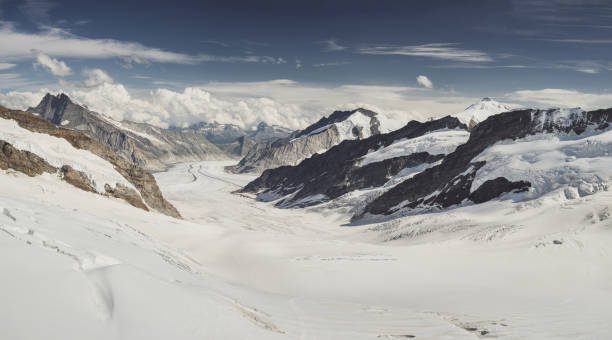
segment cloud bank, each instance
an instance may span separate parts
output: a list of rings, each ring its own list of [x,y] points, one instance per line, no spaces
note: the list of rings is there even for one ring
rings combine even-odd
[[[128,88],[114,80],[109,74],[99,69],[84,69],[82,73],[84,80],[72,83],[63,82],[56,86],[49,86],[38,91],[13,91],[0,94],[0,104],[13,108],[23,109],[37,105],[46,92],[57,93],[64,92],[77,102],[86,105],[90,109],[119,120],[129,120],[149,123],[160,127],[175,126],[184,126],[203,121],[235,124],[245,128],[251,128],[262,121],[296,129],[305,127],[336,109],[351,109],[359,107],[367,107],[386,114],[393,118],[408,122],[413,119],[424,120],[432,116],[449,114],[459,111],[477,99],[441,93],[429,98],[421,88],[399,86],[347,85],[332,87],[315,86],[285,79],[257,82],[219,82],[187,87],[179,91],[163,88],[147,91]]]

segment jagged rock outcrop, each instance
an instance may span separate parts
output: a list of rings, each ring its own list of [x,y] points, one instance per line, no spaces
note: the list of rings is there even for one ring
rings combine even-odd
[[[405,208],[412,209],[417,208],[438,207],[443,208],[458,204],[467,199],[480,203],[496,197],[505,192],[526,190],[533,184],[526,181],[510,181],[505,178],[498,178],[484,183],[474,191],[469,192],[476,174],[486,163],[482,161],[473,161],[475,157],[492,145],[503,140],[515,140],[538,133],[571,133],[579,135],[585,132],[589,126],[597,130],[608,128],[612,118],[612,109],[592,111],[569,111],[559,114],[559,110],[533,110],[529,109],[503,113],[492,116],[474,128],[467,143],[458,147],[454,152],[446,156],[440,164],[430,168],[399,184],[367,205],[363,213],[373,215],[392,214]]]
[[[10,168],[23,173],[31,177],[45,173],[52,173],[58,170],[40,157],[28,151],[16,150],[11,144],[2,140],[0,135],[0,169],[6,170]]]
[[[362,166],[359,164],[363,156],[374,150],[384,148],[400,140],[417,138],[435,130],[454,129],[468,129],[455,118],[447,117],[422,123],[413,120],[401,129],[385,134],[376,134],[366,139],[360,140],[346,140],[322,154],[316,154],[295,166],[285,166],[264,171],[261,176],[243,188],[241,192],[250,193],[256,193],[260,199],[277,199],[287,195],[294,194],[276,203],[282,207],[312,205],[336,198],[348,192],[364,188],[380,186],[403,169],[433,163],[443,158],[443,154],[433,155],[426,152],[419,152],[398,157],[394,157]]]
[[[175,217],[181,217],[176,208],[166,201],[161,193],[153,176],[141,167],[117,155],[106,145],[102,144],[78,131],[59,127],[39,117],[27,112],[7,109],[0,106],[0,118],[15,120],[20,127],[34,132],[41,133],[64,139],[77,149],[86,150],[102,158],[114,166],[115,170],[137,189],[139,194],[128,188],[124,188],[120,186],[106,190],[109,195],[124,199],[131,204],[147,210],[147,206],[167,215]],[[52,166],[43,159],[30,152],[17,150],[11,145],[5,142],[2,144],[2,152],[0,159],[0,167],[5,169],[9,167],[32,176],[41,174],[45,172],[61,172],[63,179],[73,185],[87,191],[93,190],[93,184],[89,182],[89,178],[84,174],[77,171],[68,166],[64,166],[59,169]]]
[[[531,183],[524,181],[519,181],[513,182],[503,177],[499,177],[495,179],[486,181],[467,197],[475,203],[483,203],[493,199],[505,193],[512,192],[521,192],[526,190],[531,187]]]
[[[126,121],[118,122],[90,110],[73,102],[65,93],[57,96],[47,94],[37,106],[27,110],[56,125],[79,131],[103,144],[107,145],[118,155],[148,170],[157,171],[164,170],[171,163],[212,159],[228,159],[227,155],[202,134],[188,129],[184,130],[164,129],[147,124]]]
[[[381,133],[386,133],[401,127],[382,115],[362,108],[350,111],[337,111],[313,124],[301,131],[297,131],[290,136],[286,138],[266,143],[259,143],[248,152],[237,165],[227,168],[228,171],[237,173],[254,172],[260,172],[264,170],[286,165],[296,165],[303,160],[317,153],[323,153],[333,146],[345,140],[362,139]]]

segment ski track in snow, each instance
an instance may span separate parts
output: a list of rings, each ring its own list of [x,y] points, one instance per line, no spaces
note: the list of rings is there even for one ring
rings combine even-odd
[[[612,313],[612,261],[608,250],[612,237],[612,194],[606,191],[570,201],[561,190],[526,202],[497,201],[442,212],[411,216],[375,225],[343,227],[349,216],[340,209],[282,209],[231,193],[255,177],[223,173],[226,162],[203,162],[178,165],[156,176],[165,197],[181,211],[185,221],[136,209],[122,202],[81,191],[49,175],[32,178],[9,171],[0,171],[0,241],[2,281],[0,296],[3,337],[14,339],[247,339],[467,339],[490,338],[515,339],[607,339],[612,333],[608,318]]]

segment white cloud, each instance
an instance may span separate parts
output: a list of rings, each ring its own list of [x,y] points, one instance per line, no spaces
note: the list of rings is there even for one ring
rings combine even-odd
[[[575,70],[578,72],[580,72],[590,74],[595,74],[599,73],[599,70],[592,68],[579,68]]]
[[[423,75],[419,75],[416,79],[419,85],[429,89],[433,88],[433,84],[429,78]]]
[[[586,93],[574,90],[560,89],[541,89],[539,90],[522,90],[509,93],[504,97],[517,101],[523,102],[529,104],[536,104],[543,107],[580,107],[584,109],[589,110],[612,107],[612,93]]]
[[[0,70],[5,70],[10,69],[16,66],[16,64],[10,63],[0,63]]]
[[[41,66],[47,69],[50,73],[56,76],[63,77],[72,74],[71,68],[66,65],[65,62],[56,59],[42,53],[38,53],[36,57],[36,62],[34,63],[35,69],[37,66]]]
[[[85,68],[82,73],[86,77],[82,84],[86,87],[93,87],[101,85],[105,83],[110,83],[111,85],[115,81],[107,73],[100,69],[91,69]]]
[[[465,62],[491,62],[495,60],[486,53],[481,51],[457,48],[458,43],[433,43],[431,44],[409,46],[379,46],[363,48],[358,52],[363,54],[382,55],[401,55],[427,57],[437,59],[451,60]]]
[[[23,92],[11,91],[7,93],[0,93],[0,104],[8,108],[15,109],[26,109],[31,106],[36,106],[47,92],[50,90],[45,89],[41,89],[36,92]]]
[[[346,47],[339,44],[338,45],[337,39],[331,39],[320,42],[326,46],[324,47],[326,51],[341,51],[346,49]]]
[[[351,62],[346,61],[343,61],[339,62],[333,62],[314,64],[313,67],[325,67],[338,66],[351,64]]]
[[[55,57],[97,59],[103,59],[116,57],[121,58],[128,64],[153,62],[187,64],[194,64],[205,62],[250,63],[271,63],[280,64],[285,63],[284,59],[267,56],[217,56],[204,54],[198,55],[191,55],[163,50],[158,48],[150,47],[134,42],[121,41],[110,39],[94,39],[78,36],[62,29],[51,27],[46,27],[41,31],[36,33],[20,32],[10,23],[0,21],[0,58],[7,60],[17,60],[33,58],[33,50]]]

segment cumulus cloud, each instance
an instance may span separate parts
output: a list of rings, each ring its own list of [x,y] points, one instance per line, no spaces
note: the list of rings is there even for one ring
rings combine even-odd
[[[10,61],[33,58],[32,51],[35,50],[50,56],[68,58],[104,59],[116,57],[122,59],[126,64],[156,62],[166,63],[193,64],[205,62],[250,63],[270,63],[281,64],[285,62],[282,58],[267,56],[219,56],[203,54],[193,55],[178,53],[148,46],[135,42],[129,42],[110,39],[92,39],[75,35],[63,29],[45,26],[42,31],[33,33],[17,31],[13,24],[0,21],[0,58]]]
[[[100,69],[91,69],[86,68],[82,72],[85,79],[82,84],[86,87],[93,87],[101,85],[105,83],[114,83],[114,79],[107,74],[107,73]]]
[[[383,55],[400,55],[425,57],[437,59],[450,60],[462,62],[494,62],[493,58],[483,51],[464,49],[459,48],[457,43],[432,43],[428,44],[407,46],[378,46],[362,48],[359,52],[362,54]]]
[[[12,91],[5,93],[0,93],[0,105],[13,109],[26,109],[31,106],[35,106],[39,103],[42,98],[49,90],[44,88],[35,92],[31,92],[27,91],[26,92]]]
[[[16,64],[10,63],[0,63],[0,70],[5,70],[10,69],[16,66]]]
[[[34,67],[40,66],[48,70],[52,74],[56,76],[63,77],[72,74],[71,68],[66,65],[65,62],[56,59],[42,53],[38,53],[36,57],[36,62],[34,63]]]
[[[507,94],[506,98],[516,101],[523,102],[529,104],[535,104],[542,107],[580,107],[587,110],[612,107],[612,93],[586,93],[574,90],[560,89],[550,89],[530,90],[522,90]]]
[[[427,77],[423,75],[419,75],[416,79],[418,84],[423,87],[430,89],[433,88],[433,84],[431,80]]]

